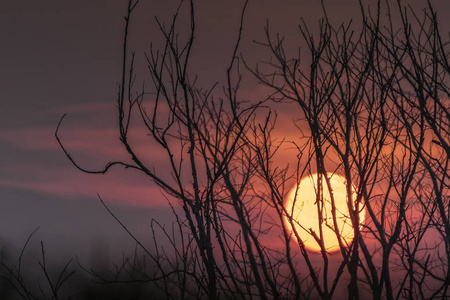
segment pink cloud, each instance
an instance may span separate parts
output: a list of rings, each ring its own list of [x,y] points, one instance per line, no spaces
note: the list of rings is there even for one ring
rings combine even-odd
[[[106,160],[118,160],[122,158],[128,158],[129,156],[119,139],[117,129],[113,128],[75,128],[61,128],[59,134],[60,139],[67,151],[75,157],[77,153],[87,154],[93,157],[100,157]],[[32,128],[28,129],[13,130],[4,132],[0,132],[0,140],[23,150],[58,150],[62,151],[54,135],[56,128]],[[144,154],[146,153],[153,158],[164,159],[165,155],[158,146],[149,139],[145,128],[139,128],[130,130],[130,142],[137,153]]]
[[[53,159],[54,151],[59,152],[61,159],[64,155],[54,136],[54,128],[30,128],[0,132],[0,140],[22,150],[32,151],[37,150],[48,151],[49,155],[38,161],[16,161],[4,164],[0,181],[0,186],[32,190],[69,198],[80,196],[96,197],[97,193],[105,200],[130,205],[153,207],[168,207],[167,201],[164,197],[160,188],[155,185],[144,173],[139,174],[134,170],[125,170],[121,167],[114,167],[105,175],[93,175],[83,173],[75,168],[68,159],[61,168],[48,167],[47,162]],[[61,128],[60,137],[64,145],[74,159],[84,168],[91,170],[99,170],[110,161],[123,161],[131,163],[130,157],[118,139],[117,132],[114,128],[72,128]],[[170,180],[170,175],[165,164],[167,157],[160,147],[150,143],[146,131],[142,129],[136,129],[130,136],[131,143],[151,169],[155,169],[158,174]]]
[[[55,195],[66,198],[72,198],[83,197],[96,198],[98,193],[106,202],[120,203],[128,205],[161,208],[165,208],[169,207],[166,199],[163,195],[163,191],[157,186],[145,178],[145,175],[122,170],[110,174],[102,175],[93,175],[85,174],[73,168],[63,168],[55,170],[43,170],[39,172],[39,176],[32,179],[24,180],[10,179],[0,178],[0,186],[17,188],[36,191]]]
[[[121,167],[114,168],[105,175],[94,175],[84,174],[71,165],[70,161],[66,160],[67,164],[59,168],[48,168],[45,161],[19,162],[5,166],[4,175],[0,177],[0,185],[37,191],[70,198],[81,196],[96,197],[97,192],[106,200],[131,205],[157,207],[168,207],[167,201],[158,187],[143,174],[136,174],[136,171],[125,170]],[[119,141],[118,130],[115,126],[97,127],[89,127],[91,123],[77,124],[76,120],[67,119],[62,123],[59,133],[60,138],[66,149],[71,155],[83,168],[95,170],[101,169],[108,161],[123,161],[130,162],[130,156]],[[22,150],[33,151],[49,151],[49,160],[56,151],[61,159],[64,155],[54,136],[56,125],[55,127],[39,128],[30,128],[4,131],[0,131],[0,140]],[[134,128],[130,129],[129,140],[135,150],[150,169],[154,168],[159,175],[168,180],[172,180],[168,166],[168,157],[164,150],[153,141],[144,127]],[[292,118],[283,116],[277,119],[278,126],[274,133],[284,138],[291,139],[297,139],[298,129],[293,125]],[[70,111],[91,112],[97,112],[104,109],[111,109],[111,105],[97,104],[90,105],[79,105]],[[286,163],[296,159],[295,152],[281,150],[278,158],[280,162]],[[245,91],[246,96],[250,98],[262,93],[259,88]],[[175,139],[172,145],[175,153],[175,157],[179,157],[179,144]],[[30,170],[24,175],[21,170]],[[292,114],[293,109],[285,108]]]

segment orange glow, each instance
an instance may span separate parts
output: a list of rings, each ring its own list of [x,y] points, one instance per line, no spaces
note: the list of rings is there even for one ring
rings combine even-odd
[[[325,249],[330,252],[338,250],[339,248],[338,240],[334,231],[336,225],[342,238],[343,242],[346,246],[352,242],[354,235],[347,203],[346,181],[344,177],[336,174],[328,173],[327,176],[329,177],[336,208],[336,224],[333,222],[332,209],[329,190],[323,177],[323,203],[320,207],[323,218],[321,225],[319,219],[318,207],[316,202],[317,186],[317,174],[302,179],[298,187],[291,190],[286,200],[286,207],[288,214],[292,214],[294,226],[300,238],[309,250],[318,252],[321,249],[319,244],[310,232],[314,232],[320,238],[320,226],[323,231],[323,237]],[[361,224],[364,220],[365,214],[362,209],[359,215]],[[352,188],[352,198],[354,203],[356,195],[354,188]],[[286,217],[286,225],[292,230],[291,224]]]

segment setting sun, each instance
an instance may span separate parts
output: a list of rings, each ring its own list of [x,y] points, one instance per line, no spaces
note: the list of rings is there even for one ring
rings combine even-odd
[[[345,245],[350,244],[354,235],[347,205],[346,181],[344,177],[336,174],[328,173],[327,175],[330,179],[336,210],[336,225],[333,219],[331,197],[324,179],[323,184],[323,205],[318,206],[316,200],[318,190],[317,187],[317,174],[303,178],[298,187],[291,190],[286,200],[286,208],[288,214],[292,214],[293,220],[293,224],[298,235],[308,249],[314,251],[320,251],[320,246],[313,236],[314,234],[320,237],[320,229],[322,227],[324,244],[327,251],[335,251],[339,249],[339,245],[334,228],[337,227]],[[361,223],[364,219],[364,210],[362,210],[359,215]],[[322,222],[319,221],[319,207],[322,212],[321,214],[323,218]],[[354,202],[356,194],[353,188],[353,193],[352,197]],[[290,222],[286,219],[287,226],[292,229]]]

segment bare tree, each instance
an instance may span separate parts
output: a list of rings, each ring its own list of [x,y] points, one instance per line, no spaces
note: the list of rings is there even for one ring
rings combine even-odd
[[[449,134],[448,47],[440,35],[436,14],[430,4],[421,17],[399,1],[395,9],[378,0],[375,12],[367,10],[360,0],[362,23],[357,29],[351,23],[334,26],[328,18],[326,8],[316,36],[304,22],[299,26],[308,54],[294,58],[287,57],[283,40],[278,34],[274,38],[267,25],[265,46],[273,57],[266,63],[250,66],[238,55],[247,2],[244,3],[235,45],[231,49],[226,81],[205,89],[197,86],[190,65],[196,29],[194,0],[182,1],[169,26],[156,19],[165,43],[161,49],[152,48],[146,55],[152,86],[138,91],[135,87],[134,53],[129,51],[128,39],[132,16],[139,2],[129,0],[123,46],[123,65],[117,103],[120,140],[132,160],[108,162],[103,169],[93,171],[79,165],[62,143],[59,133],[64,116],[58,125],[55,136],[68,159],[83,172],[104,174],[115,166],[135,169],[147,176],[164,191],[172,205],[176,220],[171,228],[152,219],[154,250],[147,249],[107,207],[110,212],[136,242],[145,258],[151,261],[151,270],[141,259],[126,260],[113,278],[105,278],[93,270],[88,271],[103,282],[152,282],[167,298],[298,299],[341,297],[342,285],[347,285],[348,299],[359,299],[368,292],[375,299],[447,297],[449,281],[450,233],[448,201],[450,144]],[[298,186],[302,178],[317,173],[315,184],[318,232],[308,228],[285,203],[291,182]],[[129,140],[135,111],[153,143],[166,155],[166,169],[170,171],[170,177],[156,170],[153,163],[140,155]],[[291,142],[275,135],[278,102],[292,102],[298,104],[299,139]],[[274,90],[264,100],[244,102],[239,94],[242,62],[259,81]],[[347,215],[341,217],[330,174],[339,174],[345,177]],[[277,152],[284,147],[295,147],[299,161],[295,166],[281,165],[276,160]],[[184,8],[189,11],[189,33],[184,37],[175,31],[178,17]],[[320,248],[320,265],[307,247],[298,228],[308,233]],[[327,227],[334,232],[339,246],[338,253],[332,253],[326,248],[324,231]],[[353,240],[348,242],[341,234],[338,218],[343,218],[351,225]],[[279,249],[263,241],[269,234],[280,238],[283,246]],[[159,244],[160,237],[165,237],[173,247],[170,251]],[[436,245],[427,245],[427,237],[437,232]],[[393,23],[394,13],[401,18],[400,32]],[[431,250],[442,251],[446,255],[432,254]],[[302,202],[302,196],[295,196],[294,202]],[[324,211],[328,204],[332,212]]]
[[[347,268],[350,277],[348,285],[349,299],[359,299],[358,282],[363,277],[358,274],[358,269],[364,274],[365,280],[375,299],[406,296],[411,299],[419,297],[447,297],[447,256],[432,256],[429,252],[439,248],[442,252],[447,247],[423,245],[425,232],[436,230],[441,233],[440,239],[445,246],[448,242],[447,223],[448,211],[444,194],[448,194],[448,155],[445,155],[448,141],[448,54],[439,32],[437,17],[430,3],[422,19],[412,10],[406,9],[398,2],[397,13],[402,21],[401,34],[394,28],[392,10],[386,1],[387,18],[383,20],[382,7],[380,0],[375,14],[367,13],[361,3],[361,9],[364,25],[360,31],[353,30],[350,24],[334,28],[330,23],[325,9],[318,36],[314,37],[305,24],[299,26],[310,54],[309,70],[303,71],[301,57],[290,59],[286,57],[282,38],[272,38],[267,28],[267,45],[274,57],[267,66],[256,66],[254,73],[263,83],[277,91],[272,100],[298,102],[302,121],[309,130],[306,139],[309,161],[315,161],[314,170],[320,174],[317,184],[318,221],[321,227],[329,226],[323,218],[321,194],[324,186],[331,189],[327,172],[343,173],[347,181],[348,206],[355,237],[351,245],[344,245],[335,220],[332,226],[340,243],[342,266]],[[321,247],[323,262],[321,283],[316,275],[317,271],[310,266],[311,277],[318,294],[324,299],[332,297],[336,283],[341,276],[342,268],[335,274],[332,289],[327,284],[329,260],[321,232],[309,232]],[[404,272],[405,280],[399,283],[392,279],[391,268],[399,259],[403,262],[400,272]],[[358,212],[364,207],[369,219],[362,224]],[[443,283],[436,290],[426,285],[435,279]],[[297,242],[307,263],[309,259],[298,235]],[[373,238],[379,246],[371,250],[366,243]],[[438,149],[433,145],[427,152],[425,139],[442,147]],[[351,186],[356,186],[356,201],[352,200]],[[435,188],[430,191],[422,190],[424,183]],[[409,22],[408,15],[413,15],[417,24]],[[404,286],[409,276],[409,287]],[[334,209],[334,201],[331,195],[331,205]],[[304,172],[312,167],[305,165]],[[424,270],[416,275],[417,268]],[[419,28],[415,34],[412,27]],[[428,137],[432,131],[434,138]]]

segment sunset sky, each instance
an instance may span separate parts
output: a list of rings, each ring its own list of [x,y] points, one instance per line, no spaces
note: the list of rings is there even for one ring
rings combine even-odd
[[[69,114],[60,128],[61,140],[76,160],[87,169],[100,169],[106,162],[128,158],[118,139],[116,112],[117,83],[120,79],[123,31],[127,0],[88,0],[72,1],[50,0],[0,1],[0,187],[0,245],[9,247],[11,252],[17,251],[32,231],[40,226],[37,239],[49,244],[49,250],[73,256],[78,253],[88,258],[94,247],[114,248],[121,254],[124,240],[131,242],[120,227],[100,204],[97,193],[103,198],[131,230],[144,239],[149,236],[150,218],[156,218],[163,222],[173,217],[161,190],[141,174],[118,167],[106,175],[87,175],[73,167],[56,142],[54,133],[59,120],[64,113]],[[196,1],[197,30],[191,71],[199,76],[199,85],[208,88],[217,81],[223,82],[236,38],[243,1],[232,0]],[[264,41],[264,28],[268,19],[271,32],[283,35],[294,52],[302,44],[297,24],[302,16],[313,29],[322,15],[320,0],[255,0],[250,2],[245,19],[241,51],[245,59],[252,65],[269,57],[268,50],[253,41]],[[150,41],[160,45],[162,41],[154,16],[168,24],[179,2],[163,0],[141,0],[131,25],[130,48],[135,50],[139,84],[150,79],[145,73],[146,65],[143,53],[149,50]],[[357,2],[353,0],[333,1],[325,1],[330,17],[337,24],[354,16],[356,24],[360,21]],[[244,83],[241,93],[242,97],[252,99],[265,96],[263,88],[244,70]],[[296,131],[291,120],[294,116],[287,107],[280,107],[278,132],[282,132],[289,138],[295,138]],[[450,29],[450,1],[436,0],[434,4],[440,17],[442,28]],[[147,142],[135,138],[134,145],[143,152],[148,150]],[[164,161],[156,156],[154,166],[164,173]],[[297,157],[287,151],[286,162]],[[181,15],[180,24],[188,19]],[[220,94],[222,89],[215,90]]]

